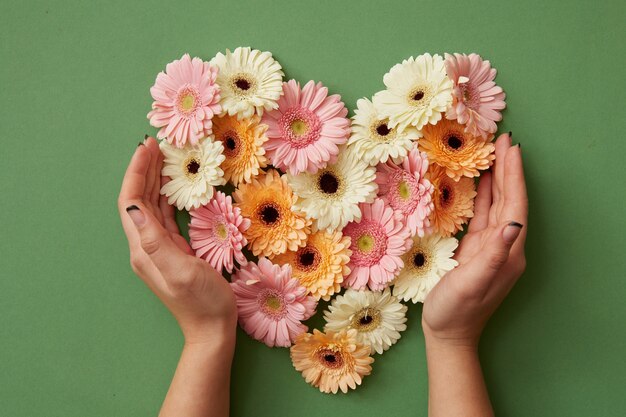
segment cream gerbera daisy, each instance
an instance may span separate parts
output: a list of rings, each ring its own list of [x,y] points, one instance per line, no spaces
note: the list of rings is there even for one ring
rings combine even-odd
[[[371,101],[366,98],[357,100],[357,108],[352,119],[352,133],[348,143],[361,160],[371,165],[387,162],[390,157],[395,163],[405,158],[414,145],[413,141],[421,137],[421,133],[410,125],[402,129],[389,127],[389,118],[382,117]]]
[[[288,250],[295,251],[300,247],[304,247],[307,236],[310,232],[311,221],[306,219],[304,215],[291,209],[297,198],[276,170],[269,170],[265,175],[255,178],[249,184],[241,183],[233,196],[244,217],[250,219],[251,225],[244,233],[244,237],[248,240],[250,249],[255,256],[263,255],[270,258],[275,255],[284,253]]]
[[[291,265],[294,277],[317,299],[321,298],[328,301],[332,295],[340,291],[341,285],[345,276],[349,274],[350,270],[347,266],[351,255],[349,238],[342,236],[341,232],[330,232],[318,231],[307,238],[306,245],[296,251],[289,251],[282,255],[278,255],[273,259],[274,263],[280,265],[287,264]]]
[[[410,124],[420,130],[426,123],[435,124],[442,118],[442,114],[451,105],[453,84],[446,74],[443,58],[438,55],[431,56],[427,53],[414,58],[412,57],[395,66],[384,76],[383,81],[387,88],[374,96],[373,101],[375,106],[383,117],[388,117],[392,128],[397,126],[401,128]]]
[[[222,142],[215,142],[211,135],[195,145],[182,148],[177,148],[164,141],[159,144],[164,157],[162,176],[168,176],[172,179],[161,188],[160,193],[166,196],[170,205],[176,205],[179,210],[197,208],[208,203],[214,195],[214,186],[224,185],[223,171],[219,166],[224,160]]]
[[[236,115],[239,119],[252,117],[255,112],[260,116],[266,111],[278,108],[277,100],[282,95],[282,83],[283,73],[281,65],[273,58],[271,53],[253,50],[249,47],[237,47],[234,52],[226,49],[226,54],[219,53],[210,61],[211,65],[217,66],[219,70],[216,82],[220,86],[222,114]]]
[[[326,322],[324,330],[340,331],[344,329],[355,329],[357,333],[357,342],[371,346],[371,354],[377,353],[381,354],[400,339],[400,332],[406,330],[406,317],[407,307],[399,302],[397,298],[391,295],[391,291],[387,288],[384,292],[358,291],[349,288],[343,295],[337,296],[324,314]]]
[[[359,159],[357,155],[344,148],[340,152],[337,162],[312,174],[304,172],[297,175],[285,174],[286,179],[295,194],[299,197],[294,205],[294,209],[304,212],[308,218],[315,220],[314,225],[317,229],[332,231],[343,228],[347,223],[361,218],[359,203],[365,202],[370,203],[375,199],[378,186],[374,182],[376,174],[375,169]]]
[[[453,237],[443,237],[437,234],[433,234],[423,238],[414,237],[412,249],[404,256],[404,267],[394,282],[393,295],[405,301],[410,300],[414,303],[423,302],[428,294],[444,275],[458,265],[457,261],[452,258],[459,242]]]
[[[325,334],[314,328],[313,333],[304,333],[297,337],[295,343],[290,349],[290,355],[295,369],[301,372],[307,383],[319,388],[320,392],[336,394],[339,390],[345,393],[361,384],[363,377],[370,374],[372,369],[371,364],[375,361],[370,355],[370,346],[359,344],[356,339],[356,331],[352,330],[337,332],[330,331]]]
[[[221,167],[224,171],[224,178],[235,186],[242,182],[250,182],[253,177],[258,175],[262,168],[268,166],[263,145],[268,139],[266,135],[267,125],[260,124],[260,119],[257,115],[247,119],[238,120],[235,116],[225,115],[221,117],[213,119],[213,132],[216,140],[221,141],[224,146],[224,153],[226,158]]]

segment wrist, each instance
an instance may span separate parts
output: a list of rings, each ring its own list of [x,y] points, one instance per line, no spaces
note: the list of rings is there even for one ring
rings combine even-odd
[[[425,339],[425,344],[427,348],[449,351],[477,352],[480,335],[475,335],[468,332],[454,331],[433,331],[428,326],[423,323],[423,331]]]
[[[181,328],[185,341],[185,346],[192,345],[203,345],[207,346],[212,345],[221,346],[231,344],[234,346],[236,335],[236,320],[212,320],[205,323],[201,322],[181,324]]]

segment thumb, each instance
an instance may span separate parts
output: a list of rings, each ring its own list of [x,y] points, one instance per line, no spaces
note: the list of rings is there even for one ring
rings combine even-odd
[[[518,237],[524,225],[514,221],[510,221],[499,225],[493,232],[485,249],[488,256],[488,264],[489,268],[495,271],[500,269],[508,259],[510,250],[512,246]]]
[[[171,238],[169,233],[150,212],[145,206],[139,207],[136,205],[131,205],[126,208],[127,213],[133,222],[139,234],[141,247],[164,277],[166,280],[178,278],[180,274],[186,270],[185,264],[189,267],[188,257],[175,243]]]

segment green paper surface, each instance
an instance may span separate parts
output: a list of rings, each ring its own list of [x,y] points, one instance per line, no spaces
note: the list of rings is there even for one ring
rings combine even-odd
[[[626,353],[625,176],[624,52],[626,4],[622,1],[474,1],[470,2],[380,1],[122,1],[4,1],[0,2],[0,238],[0,416],[156,416],[175,368],[183,341],[175,320],[130,269],[127,245],[116,210],[117,193],[130,156],[145,133],[156,134],[146,118],[151,102],[149,91],[158,72],[185,52],[209,60],[216,52],[242,45],[272,51],[291,79],[322,81],[353,110],[357,99],[382,89],[384,72],[400,60],[419,53],[478,52],[498,69],[497,82],[507,91],[507,106],[499,131],[513,131],[514,142],[522,142],[530,201],[527,271],[487,327],[481,346],[482,361],[496,414],[504,416],[626,416]],[[347,395],[324,395],[307,385],[291,364],[287,349],[269,349],[239,332],[232,381],[232,416],[403,416],[427,414],[427,379],[423,337],[420,326],[421,306],[410,306],[408,329],[398,344],[376,359],[374,370],[359,389]]]

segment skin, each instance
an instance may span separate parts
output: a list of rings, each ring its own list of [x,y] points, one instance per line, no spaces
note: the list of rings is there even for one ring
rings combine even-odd
[[[525,268],[524,245],[526,234],[527,201],[520,147],[511,145],[511,136],[504,134],[496,142],[496,163],[491,172],[482,175],[475,204],[475,214],[455,256],[460,265],[445,276],[431,292],[424,303],[422,326],[425,334],[429,380],[429,416],[489,416],[493,414],[478,357],[478,343],[485,324],[511,289]],[[237,317],[235,299],[227,281],[203,260],[195,257],[187,242],[180,234],[174,218],[174,209],[158,191],[169,179],[160,175],[163,157],[155,140],[148,137],[136,150],[127,169],[118,201],[118,209],[129,244],[132,269],[146,284],[172,313],[179,323],[185,342],[178,366],[159,416],[219,417],[228,416],[230,373],[235,343],[235,332]]]

